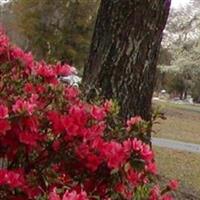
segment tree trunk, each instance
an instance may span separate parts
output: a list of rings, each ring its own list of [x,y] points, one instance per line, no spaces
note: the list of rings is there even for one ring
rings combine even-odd
[[[98,14],[89,57],[87,65],[85,66],[83,78],[83,84],[88,95],[95,88],[100,90],[100,94],[107,98],[112,98],[117,99],[121,108],[121,113],[122,117],[127,118],[134,115],[141,115],[144,119],[149,120],[151,116],[151,101],[155,83],[156,67],[163,31],[168,17],[171,0],[102,0],[100,6]]]
[[[187,98],[187,93],[188,95],[187,90],[187,88],[184,92],[184,100],[188,99]]]

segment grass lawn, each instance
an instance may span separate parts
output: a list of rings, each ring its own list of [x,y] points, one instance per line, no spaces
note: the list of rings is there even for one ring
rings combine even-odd
[[[156,100],[155,103],[158,105],[163,106],[161,107],[174,108],[179,109],[187,111],[199,113],[200,115],[200,105],[196,104],[179,104],[171,102],[159,101]]]
[[[177,140],[194,143],[200,144],[200,106],[187,105],[177,104],[162,102],[157,102],[156,101],[155,106],[160,106],[164,112],[167,119],[165,120],[159,120],[160,124],[158,124],[154,125],[154,130],[158,133],[154,136],[165,138]]]
[[[158,167],[159,173],[167,179],[178,179],[180,182],[180,186],[176,199],[180,199],[181,200],[186,199],[190,199],[199,200],[200,198],[200,155],[198,154],[184,152],[176,151],[164,148],[160,148],[154,147],[155,154],[156,160]]]
[[[158,165],[159,174],[161,174],[161,183],[166,182],[166,180],[177,178],[181,184],[178,192],[175,199],[182,200],[200,200],[200,154],[191,153],[172,150],[171,149],[154,147],[155,153],[156,161]],[[155,106],[160,106],[165,114],[167,118],[166,120],[159,120],[160,124],[156,124],[153,128],[157,131],[156,137],[160,137],[165,138],[194,143],[200,144],[200,106],[186,105],[180,104],[176,104],[165,102],[154,102]]]

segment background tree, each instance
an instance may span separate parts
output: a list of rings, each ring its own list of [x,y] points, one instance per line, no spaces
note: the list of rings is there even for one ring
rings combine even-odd
[[[11,1],[12,2],[1,4],[0,5],[0,26],[2,26],[6,31],[6,32],[14,43],[24,47],[24,50],[26,47],[26,40],[24,36],[18,32],[18,26],[16,26],[16,13],[13,12],[12,9],[13,2]]]
[[[55,62],[57,60],[62,60],[75,65],[80,69],[83,65],[87,56],[91,39],[92,32],[98,6],[99,0],[86,0],[82,1],[78,0],[61,0],[57,1],[49,0],[14,0],[10,9],[15,17],[15,28],[14,33],[19,32],[24,37],[23,39],[27,44],[22,46],[25,49],[33,52],[37,59],[44,59],[51,62]]]
[[[98,14],[89,57],[87,65],[85,67],[83,79],[84,86],[90,86],[85,90],[89,94],[93,87],[101,89],[101,94],[107,98],[116,98],[120,104],[121,110],[121,115],[126,118],[132,115],[141,115],[144,119],[149,120],[151,116],[151,100],[154,88],[155,82],[156,67],[160,45],[162,39],[162,35],[167,19],[171,1],[169,0],[154,0],[150,1],[146,0],[142,1],[135,0],[115,1],[102,0]]]
[[[166,28],[164,32],[164,39],[162,43],[162,49],[166,50],[160,52],[160,57],[159,64],[160,64],[156,90],[160,91],[162,89],[166,89],[168,93],[175,94],[176,94],[182,99],[186,99],[188,93],[193,97],[195,101],[199,98],[200,94],[199,82],[200,68],[200,56],[199,58],[200,49],[199,45],[200,39],[200,31],[199,27],[200,21],[200,5],[199,1],[194,0],[192,3],[185,7],[180,9],[172,9],[170,14]],[[171,55],[171,57],[167,55]]]

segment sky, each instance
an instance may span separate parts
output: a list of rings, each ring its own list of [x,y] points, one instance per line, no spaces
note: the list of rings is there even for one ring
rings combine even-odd
[[[8,1],[7,0],[0,0],[0,3],[4,3]]]
[[[172,5],[171,6],[175,8],[177,8],[184,5],[188,4],[190,1],[191,0],[172,0]]]

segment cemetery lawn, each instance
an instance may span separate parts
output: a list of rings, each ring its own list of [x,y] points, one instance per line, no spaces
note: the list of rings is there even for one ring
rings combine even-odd
[[[172,179],[176,179],[180,181],[180,186],[177,193],[176,194],[176,200],[185,200],[183,199],[190,200],[199,200],[200,198],[200,154],[191,153],[171,150],[166,148],[154,147],[156,161],[158,166],[158,172],[161,176],[160,179],[161,183],[167,183],[168,180]]]
[[[157,133],[152,135],[155,137],[158,137],[176,140],[193,143],[200,144],[200,106],[186,105],[180,104],[176,104],[164,102],[156,102],[153,107],[160,107],[161,111],[165,113],[166,120],[158,120],[159,124],[155,124],[153,128],[156,132]]]

